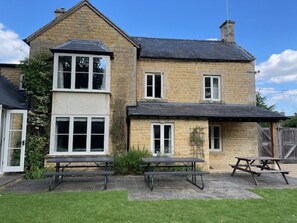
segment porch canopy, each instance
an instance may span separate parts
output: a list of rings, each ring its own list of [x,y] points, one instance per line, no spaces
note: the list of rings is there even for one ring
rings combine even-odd
[[[23,93],[13,84],[7,79],[4,76],[0,75],[0,106],[1,104],[3,108],[10,109],[22,109],[27,110],[27,106],[24,93]]]
[[[170,117],[174,118],[193,118],[206,119],[210,121],[227,121],[250,122],[276,122],[287,119],[285,116],[276,112],[272,112],[255,106],[255,105],[232,104],[210,103],[177,103],[155,102],[139,102],[137,106],[127,106],[127,114],[129,118],[135,117],[144,118],[152,117],[159,118],[166,118]]]

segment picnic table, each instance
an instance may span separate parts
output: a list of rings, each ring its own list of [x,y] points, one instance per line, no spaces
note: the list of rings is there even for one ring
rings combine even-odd
[[[259,176],[264,173],[280,173],[283,177],[287,185],[288,183],[289,185],[288,179],[287,181],[286,175],[290,172],[286,170],[282,170],[279,163],[280,159],[279,158],[269,157],[234,157],[238,160],[237,161],[235,165],[230,164],[230,165],[233,169],[231,176],[233,176],[237,169],[251,174],[252,178],[256,185],[258,187],[258,183],[254,175]]]
[[[145,168],[144,175],[144,180],[148,187],[152,191],[154,187],[154,176],[157,175],[161,176],[170,175],[175,175],[186,176],[186,180],[202,190],[204,188],[203,175],[209,173],[204,171],[198,170],[196,168],[196,163],[204,162],[204,160],[202,159],[191,157],[184,158],[164,157],[153,157],[149,158],[142,158],[141,160],[143,164],[144,170]],[[198,184],[196,178],[198,174],[201,179],[201,185]]]
[[[52,177],[49,182],[49,191],[51,191],[62,182],[65,176],[104,176],[104,187],[105,191],[107,188],[108,176],[114,174],[112,170],[114,161],[114,157],[104,156],[59,156],[55,157],[49,157],[47,160],[48,163],[55,163],[55,172],[47,172],[43,175],[47,177]],[[86,168],[97,168],[92,171],[86,171]],[[72,172],[67,170],[72,169]]]

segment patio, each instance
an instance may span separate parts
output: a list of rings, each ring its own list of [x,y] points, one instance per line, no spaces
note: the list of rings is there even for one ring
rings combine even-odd
[[[231,172],[213,173],[204,177],[205,185],[204,190],[200,190],[185,180],[179,179],[179,176],[173,177],[164,177],[160,178],[156,177],[155,187],[154,191],[150,191],[148,187],[144,184],[143,176],[110,176],[107,191],[127,190],[129,200],[153,200],[188,199],[224,199],[222,198],[233,199],[262,198],[261,197],[249,191],[249,189],[258,188],[297,188],[297,178],[290,174],[288,176],[288,180],[291,185],[286,185],[280,174],[265,174],[258,178],[259,187],[256,187],[250,175],[246,173],[236,173],[234,177],[231,176]],[[12,182],[13,176],[6,175],[1,177],[0,178],[0,184],[6,182],[6,185],[2,186],[0,185],[0,193],[43,193],[75,192],[82,191],[103,191],[103,182],[100,177],[88,178],[90,177],[78,178],[65,178],[63,183],[56,188],[54,192],[48,192],[48,179],[28,180],[24,179],[20,180],[20,175],[13,175],[17,180],[8,184],[4,179],[5,178],[10,178]]]

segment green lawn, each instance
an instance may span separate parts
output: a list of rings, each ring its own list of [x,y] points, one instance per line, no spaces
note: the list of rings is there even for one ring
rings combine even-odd
[[[17,194],[1,194],[0,199],[0,221],[4,223],[9,222],[39,222],[69,222],[73,223],[80,222],[138,222],[143,223],[150,222],[158,222],[162,223],[169,222],[209,222],[213,223],[220,222],[278,222],[282,223],[289,222],[297,222],[297,189],[258,189],[253,191],[263,197],[263,199],[231,200],[226,199],[218,200],[181,200],[159,201],[128,201],[127,196],[127,192],[123,191],[115,192],[83,192],[61,193]]]

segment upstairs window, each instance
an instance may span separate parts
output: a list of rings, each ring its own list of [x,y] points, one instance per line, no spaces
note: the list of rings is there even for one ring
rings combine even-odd
[[[157,99],[161,99],[163,95],[162,90],[162,82],[163,76],[162,78],[162,73],[158,72],[159,73],[146,73],[146,80],[145,97],[148,98]]]
[[[110,58],[106,56],[75,55],[67,54],[56,54],[55,57],[54,86],[54,90],[84,91],[109,91],[110,65]]]
[[[221,100],[220,89],[220,77],[218,76],[204,76],[204,100],[210,100],[217,101]]]

